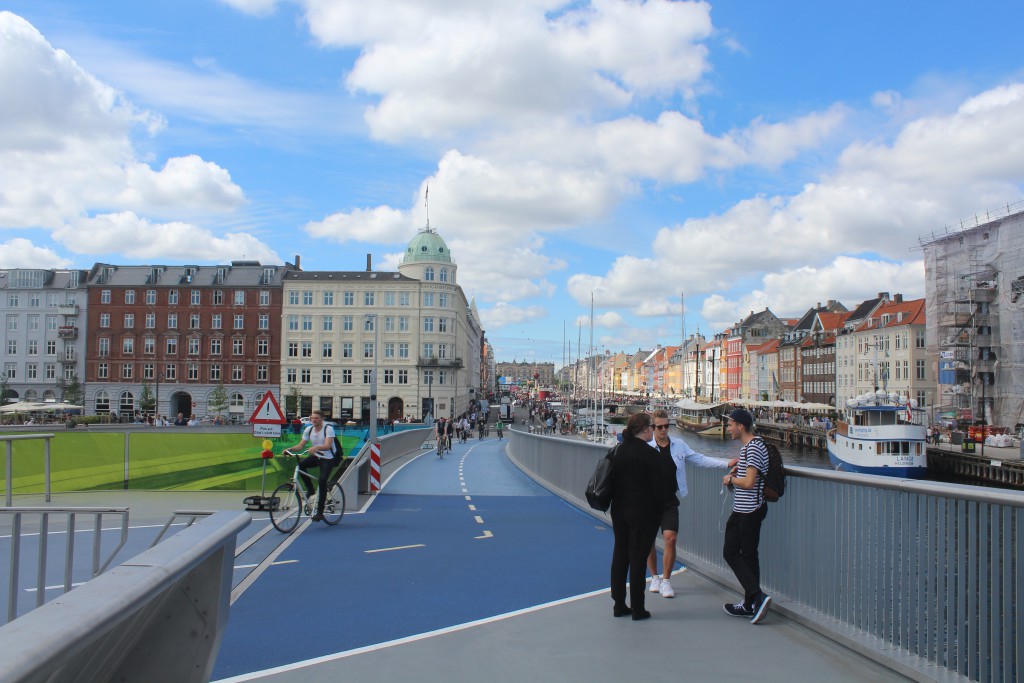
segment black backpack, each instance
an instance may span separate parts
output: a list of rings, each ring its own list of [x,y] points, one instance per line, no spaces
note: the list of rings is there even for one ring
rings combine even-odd
[[[781,454],[777,447],[773,444],[769,443],[762,438],[764,444],[768,455],[768,461],[767,472],[764,479],[763,494],[765,499],[769,502],[777,502],[785,493],[786,478],[784,466]]]
[[[593,474],[588,483],[585,493],[586,498],[591,508],[604,512],[610,507],[612,495],[614,460],[617,446],[610,449],[605,456],[598,461]]]

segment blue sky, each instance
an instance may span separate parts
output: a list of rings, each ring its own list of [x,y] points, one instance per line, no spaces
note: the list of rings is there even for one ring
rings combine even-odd
[[[243,258],[280,263],[300,255],[304,269],[363,269],[367,252],[378,269],[393,269],[406,243],[427,220],[423,196],[429,185],[429,221],[449,243],[464,289],[475,300],[499,359],[563,360],[563,336],[588,343],[591,294],[595,305],[594,345],[616,351],[679,343],[681,293],[686,292],[686,330],[713,333],[767,305],[779,316],[798,316],[815,303],[837,298],[850,306],[881,291],[925,294],[919,237],[1024,199],[1024,53],[1018,45],[1024,2],[690,2],[415,0],[94,0],[18,0],[0,6],[0,267],[89,267],[94,263],[222,263]]]

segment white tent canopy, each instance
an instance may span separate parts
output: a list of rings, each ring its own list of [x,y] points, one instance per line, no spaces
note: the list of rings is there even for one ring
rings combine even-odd
[[[5,414],[14,413],[48,412],[53,411],[82,410],[82,406],[63,403],[31,402],[21,401],[0,407],[0,412]]]
[[[689,398],[685,398],[673,404],[678,408],[683,410],[700,411],[710,410],[724,404],[720,403],[700,403]]]
[[[830,411],[838,410],[834,406],[818,403],[804,403],[792,401],[767,401],[743,399],[732,399],[729,403],[745,406],[760,407],[766,407],[774,409],[789,410]]]

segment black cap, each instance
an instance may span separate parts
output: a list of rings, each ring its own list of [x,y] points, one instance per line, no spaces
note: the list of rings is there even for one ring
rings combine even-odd
[[[753,418],[750,412],[742,408],[738,408],[730,412],[729,419],[744,426],[748,431],[752,431],[753,425]]]

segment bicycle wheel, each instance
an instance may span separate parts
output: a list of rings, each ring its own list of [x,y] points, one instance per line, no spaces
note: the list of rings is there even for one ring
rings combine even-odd
[[[344,513],[346,504],[344,491],[340,484],[336,482],[329,488],[325,501],[325,505],[323,513],[323,519],[325,523],[332,526],[338,524]]]
[[[272,494],[272,499],[276,501],[276,505],[271,505],[270,516],[273,525],[278,531],[288,534],[294,531],[300,521],[303,510],[303,502],[293,483],[289,482],[277,487]]]

